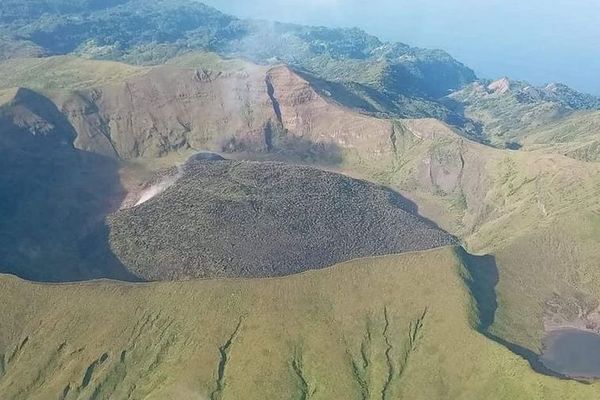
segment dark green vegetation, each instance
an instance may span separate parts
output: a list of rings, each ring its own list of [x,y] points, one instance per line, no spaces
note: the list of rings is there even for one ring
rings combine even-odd
[[[186,164],[183,176],[163,192],[135,207],[117,212],[108,219],[111,247],[120,260],[136,275],[147,280],[158,280],[203,277],[263,277],[287,275],[315,268],[320,268],[355,258],[422,250],[454,244],[455,239],[414,214],[414,206],[395,192],[366,182],[308,167],[290,166],[285,164],[236,161],[201,161]]]

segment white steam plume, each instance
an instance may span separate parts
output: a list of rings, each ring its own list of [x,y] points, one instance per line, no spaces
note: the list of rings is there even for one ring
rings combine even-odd
[[[139,200],[135,204],[134,206],[137,206],[146,202],[161,193],[176,183],[183,175],[184,169],[182,165],[178,163],[177,167],[177,173],[174,175],[165,177],[157,183],[153,185],[141,192]]]

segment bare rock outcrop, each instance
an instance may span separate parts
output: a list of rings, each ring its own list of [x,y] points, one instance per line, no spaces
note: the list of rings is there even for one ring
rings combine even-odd
[[[209,161],[187,165],[183,176],[164,192],[135,207],[120,211],[109,217],[111,248],[128,270],[143,280],[161,280],[214,277],[258,277],[281,276],[324,267],[355,258],[421,250],[455,244],[455,239],[416,214],[412,204],[393,191],[367,182],[312,168],[269,162]]]

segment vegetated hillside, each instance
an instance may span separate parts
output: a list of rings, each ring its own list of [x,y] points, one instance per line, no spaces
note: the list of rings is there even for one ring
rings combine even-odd
[[[523,131],[534,129],[541,129],[549,123],[556,122],[578,110],[595,110],[600,109],[600,98],[578,92],[562,84],[550,84],[544,87],[536,87],[525,82],[513,81],[505,78],[492,82],[476,82],[459,91],[453,93],[446,98],[445,104],[458,112],[462,111],[465,117],[472,120],[476,125],[472,130],[484,141],[498,146],[515,147],[520,146]]]
[[[115,83],[122,82],[126,79],[147,72],[147,68],[137,67],[115,62],[88,60],[82,58],[69,56],[60,56],[58,57],[32,58],[16,58],[7,60],[0,63],[0,88],[5,89],[19,87],[23,87],[49,95],[58,92],[70,92],[109,85]]]
[[[17,25],[24,22],[29,22],[45,15],[60,15],[93,11],[117,5],[117,4],[126,2],[128,0],[30,0],[26,1],[14,0],[4,0],[1,10],[0,20],[4,23]]]
[[[119,60],[137,64],[160,64],[197,50],[212,51],[228,57],[243,57],[262,64],[285,63],[334,84],[328,86],[331,91],[359,98],[365,110],[396,117],[435,117],[460,126],[470,134],[482,133],[493,145],[503,145],[511,140],[511,132],[516,128],[530,127],[563,115],[568,111],[599,107],[599,99],[575,91],[561,84],[552,84],[542,88],[505,79],[495,82],[477,82],[443,102],[437,100],[477,80],[474,73],[443,51],[414,48],[401,43],[386,43],[358,29],[336,29],[244,20],[226,15],[197,1],[121,0],[100,3],[83,1],[71,4],[56,0],[43,1],[27,0],[16,6],[13,1],[1,4],[0,12],[6,17],[0,26],[2,59],[31,54],[76,54],[93,58]],[[474,125],[464,118],[473,118]]]
[[[600,246],[598,246],[598,238],[600,234],[600,211],[596,206],[596,210],[577,211],[573,209],[561,216],[547,219],[536,232],[529,232],[519,235],[511,242],[494,252],[500,272],[500,276],[496,290],[498,294],[498,310],[492,332],[501,337],[536,351],[541,348],[540,340],[544,330],[551,326],[555,328],[577,323],[590,327],[594,326],[593,317],[598,311],[600,294],[599,275]],[[574,204],[579,204],[575,199]]]
[[[439,97],[474,80],[474,72],[442,51],[420,49],[397,43],[386,43],[358,29],[334,29],[257,21],[242,20],[221,13],[196,1],[134,0],[116,0],[108,3],[78,2],[71,5],[59,0],[24,0],[16,7],[13,0],[0,4],[0,30],[20,40],[27,40],[43,49],[49,54],[65,54],[73,52],[97,58],[121,59],[141,63],[161,63],[176,55],[195,49],[216,51],[224,55],[240,55],[262,63],[277,59],[312,72],[324,78],[361,83],[396,94],[414,95],[420,97]]]
[[[497,257],[499,271],[498,296],[499,308],[491,328],[494,333],[514,343],[536,351],[540,343],[546,313],[557,296],[563,303],[578,304],[589,312],[587,304],[600,297],[598,229],[600,225],[600,211],[597,200],[600,195],[600,166],[554,154],[494,149],[462,138],[453,131],[436,121],[400,121],[395,132],[396,161],[392,163],[371,164],[368,176],[397,188],[418,204],[420,212],[466,242],[469,250],[477,254],[492,254]],[[354,169],[369,171],[355,163]]]
[[[443,52],[416,49],[400,44],[387,44],[358,30],[340,30],[238,20],[195,2],[157,1],[76,2],[50,1],[1,2],[0,6],[0,58],[30,55],[73,53],[87,57],[156,65],[167,61],[171,65],[146,68],[67,57],[38,60],[10,60],[0,66],[3,85],[0,132],[0,193],[10,193],[0,198],[0,265],[4,271],[32,279],[57,281],[108,276],[135,280],[106,246],[109,233],[103,218],[120,204],[127,188],[121,186],[139,163],[154,170],[198,149],[226,152],[235,157],[300,161],[336,168],[395,187],[415,200],[421,212],[462,239],[473,252],[494,254],[498,264],[497,310],[484,326],[493,336],[525,355],[538,350],[545,323],[568,322],[595,312],[600,294],[600,208],[600,167],[594,162],[597,145],[593,128],[594,114],[574,111],[598,108],[597,100],[556,84],[541,88],[507,80],[479,83],[459,90],[476,78],[472,72]],[[397,389],[421,394],[432,389],[439,398],[481,397],[495,392],[508,398],[546,396],[591,397],[578,386],[552,386],[546,378],[519,381],[513,391],[511,378],[497,378],[523,374],[494,367],[494,383],[466,371],[457,377],[456,365],[472,365],[453,361],[452,379],[433,380],[434,363],[414,368],[428,377]],[[95,355],[75,369],[77,378],[56,378],[56,387],[65,397],[112,390],[123,369],[92,388],[94,372],[134,350],[95,351]],[[1,337],[11,349],[0,361],[0,376],[10,376],[10,369],[30,340],[18,329]],[[300,396],[310,397],[312,381],[303,373],[304,356],[279,365],[295,372]],[[29,379],[3,380],[10,391],[42,393],[43,371]],[[245,57],[265,65],[207,57],[196,49]],[[37,371],[51,370],[66,348],[57,340],[56,350]],[[460,131],[433,119],[393,120],[385,117],[428,116],[446,119],[465,129]],[[364,399],[381,393],[381,385],[364,393],[364,369],[354,375]],[[478,134],[477,140],[499,147],[537,149],[531,152],[492,149],[459,136]],[[170,356],[160,348],[144,370],[146,374]],[[448,382],[468,383],[482,389],[473,396]],[[123,213],[133,213],[159,203],[160,196]],[[446,363],[449,346],[443,342],[436,362]],[[11,303],[8,309],[25,316],[22,305]],[[216,388],[225,387],[217,362]],[[134,163],[123,170],[117,159]],[[30,382],[26,388],[16,388],[14,382]],[[157,247],[151,247],[141,255],[148,258]],[[221,341],[226,360],[230,345]],[[177,193],[177,184],[162,195]],[[224,300],[215,294],[209,305]],[[459,89],[441,102],[438,97]],[[25,375],[35,370],[24,364]],[[327,364],[327,372],[339,370]],[[565,140],[557,145],[543,142]],[[46,329],[53,330],[55,317]],[[36,362],[45,362],[36,352]]]
[[[524,131],[519,134],[519,140],[523,145],[525,150],[538,150],[563,154],[569,157],[585,161],[600,161],[600,111],[575,112],[567,117],[552,123],[540,126],[536,128]]]
[[[30,41],[15,38],[0,32],[0,60],[3,60],[15,57],[40,57],[44,55],[44,50]]]
[[[478,317],[463,278],[470,276],[452,247],[433,251],[352,261],[336,267],[278,279],[219,280],[133,285],[105,282],[55,286],[26,283],[11,277],[0,277],[0,361],[0,391],[6,398],[49,399],[129,398],[134,399],[276,399],[280,398],[331,399],[483,399],[577,399],[598,397],[598,384],[587,385],[548,377],[533,372],[524,360],[476,332],[471,325]]]
[[[330,265],[355,258],[429,249],[456,243],[452,237],[414,214],[414,206],[393,191],[365,182],[312,168],[275,163],[232,161],[197,161],[186,164],[181,177],[163,192],[141,204],[118,212],[108,218],[111,248],[115,254],[133,274],[146,280],[154,280],[217,277],[262,277],[287,275]]]

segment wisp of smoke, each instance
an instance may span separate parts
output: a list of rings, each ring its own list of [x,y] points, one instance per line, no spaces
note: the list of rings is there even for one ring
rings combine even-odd
[[[140,205],[146,202],[167,189],[176,183],[183,175],[184,169],[183,165],[179,164],[177,166],[177,173],[174,175],[168,176],[164,178],[157,183],[144,190],[141,194],[139,199],[134,206]]]
[[[169,175],[162,178],[159,182],[152,185],[148,188],[141,192],[139,200],[134,205],[134,207],[146,202],[175,184],[184,174],[186,167],[196,162],[215,161],[225,160],[220,154],[207,151],[198,151],[192,155],[183,163],[176,165],[177,171],[175,175]]]

